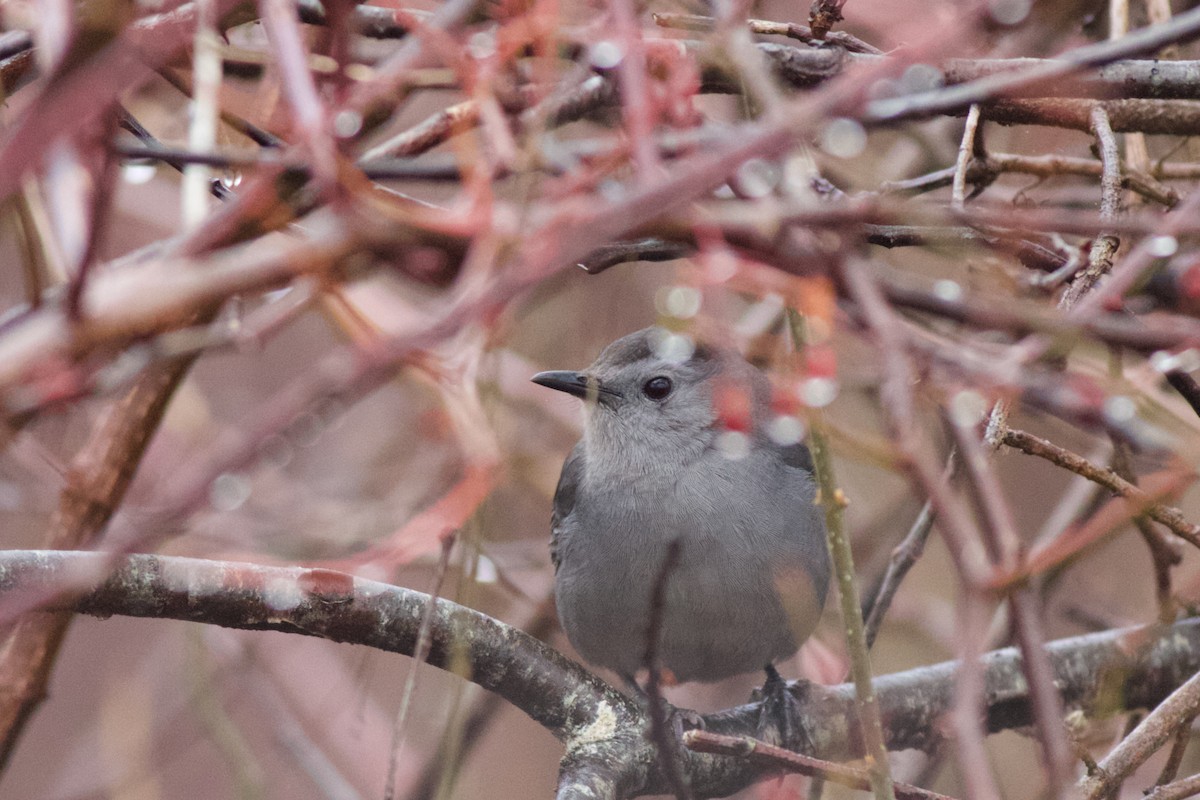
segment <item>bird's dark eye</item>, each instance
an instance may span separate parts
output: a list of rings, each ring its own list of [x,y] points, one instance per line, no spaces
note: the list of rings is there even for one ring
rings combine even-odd
[[[667,376],[655,376],[644,383],[642,390],[647,398],[657,401],[662,400],[668,396],[672,390],[673,386],[672,381]]]

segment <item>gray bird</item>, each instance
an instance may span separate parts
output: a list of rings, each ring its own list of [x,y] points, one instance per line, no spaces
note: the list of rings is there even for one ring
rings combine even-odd
[[[737,354],[704,346],[679,348],[683,339],[651,327],[614,341],[587,370],[541,372],[532,381],[586,400],[584,434],[565,462],[553,502],[551,552],[556,569],[555,593],[559,617],[571,643],[588,662],[613,670],[629,682],[644,663],[652,597],[671,542],[679,541],[678,559],[668,574],[660,623],[659,664],[678,681],[713,681],[765,667],[768,691],[784,687],[772,663],[794,654],[819,621],[830,577],[822,512],[815,506],[811,454],[801,442],[779,444],[768,435],[770,387],[767,377]],[[713,397],[736,397],[739,391],[749,418],[740,421],[742,439],[731,433]]]

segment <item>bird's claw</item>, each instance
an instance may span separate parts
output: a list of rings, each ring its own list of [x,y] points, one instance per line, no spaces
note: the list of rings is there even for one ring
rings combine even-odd
[[[675,707],[664,701],[664,706],[670,726],[677,739],[682,743],[684,731],[692,730],[706,730],[706,724],[702,715],[694,710]]]
[[[762,688],[755,691],[751,699],[762,703],[757,728],[758,738],[777,743],[786,749],[798,752],[807,752],[810,748],[810,740],[801,723],[801,711],[799,702],[789,688],[787,683],[773,666],[767,666],[767,679]],[[803,682],[796,684],[802,688]]]

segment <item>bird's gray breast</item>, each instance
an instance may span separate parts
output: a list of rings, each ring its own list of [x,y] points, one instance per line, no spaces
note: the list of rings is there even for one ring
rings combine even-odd
[[[589,661],[629,676],[644,666],[651,599],[671,541],[680,541],[680,559],[667,576],[665,603],[661,611],[660,663],[679,680],[715,680],[756,669],[793,653],[817,622],[824,599],[829,572],[820,513],[812,504],[814,488],[807,472],[787,465],[771,451],[760,451],[736,462],[711,450],[700,459],[665,475],[634,479],[621,475],[594,475],[583,469],[570,513],[558,521],[556,595],[560,617],[573,646]]]

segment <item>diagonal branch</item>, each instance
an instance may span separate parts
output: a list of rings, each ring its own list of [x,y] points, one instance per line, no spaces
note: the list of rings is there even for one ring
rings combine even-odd
[[[146,369],[122,398],[111,405],[87,444],[74,459],[54,517],[44,539],[48,546],[58,548],[88,547],[94,543],[120,505],[175,390],[188,371],[195,358],[184,357]],[[0,640],[0,735],[0,768],[6,765],[29,719],[46,695],[47,683],[73,615],[65,611],[53,614],[31,614],[17,620]]]
[[[1048,461],[1086,478],[1131,501],[1141,512],[1168,528],[1178,536],[1196,546],[1200,546],[1200,525],[1188,521],[1178,508],[1165,505],[1139,487],[1125,480],[1112,470],[1092,464],[1082,457],[1041,438],[1024,431],[1007,430],[1003,439],[1004,444]]]

